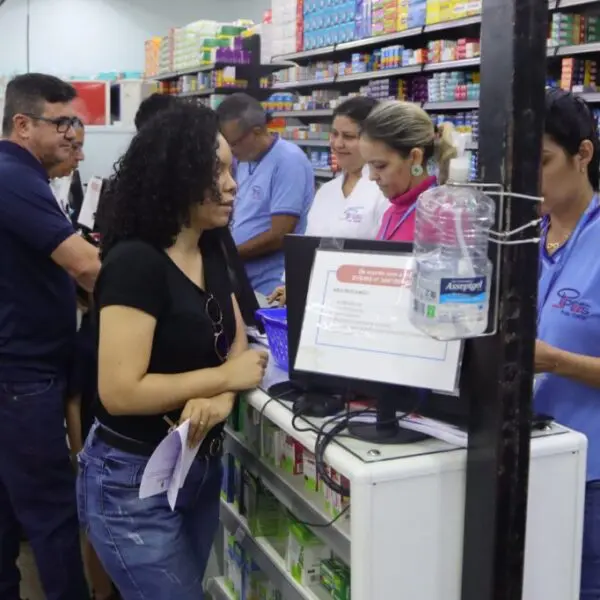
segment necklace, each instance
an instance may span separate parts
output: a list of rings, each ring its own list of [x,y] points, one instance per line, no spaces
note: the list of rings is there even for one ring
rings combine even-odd
[[[563,245],[567,242],[570,237],[571,231],[563,236],[563,240],[556,242],[549,242],[546,238],[546,251],[551,254],[555,252]]]

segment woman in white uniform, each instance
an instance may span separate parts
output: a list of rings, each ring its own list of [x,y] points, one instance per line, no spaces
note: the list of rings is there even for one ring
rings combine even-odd
[[[305,235],[322,237],[343,238],[375,239],[381,224],[382,216],[390,205],[388,200],[384,197],[376,183],[370,180],[368,167],[360,155],[359,144],[361,126],[378,102],[374,98],[364,97],[354,97],[341,104],[334,112],[330,141],[332,151],[342,172],[341,175],[321,186],[315,197],[309,213]],[[279,286],[268,299],[270,303],[285,304],[285,286]]]

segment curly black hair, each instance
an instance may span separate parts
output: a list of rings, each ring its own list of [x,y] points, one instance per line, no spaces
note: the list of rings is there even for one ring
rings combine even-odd
[[[170,247],[183,227],[189,223],[190,209],[193,204],[202,202],[207,192],[211,193],[216,200],[219,196],[217,185],[218,171],[218,120],[213,110],[200,105],[183,103],[159,112],[143,126],[135,136],[126,152],[115,165],[115,171],[106,188],[106,194],[103,198],[102,233],[102,253],[104,257],[116,243],[130,239],[139,239],[161,249]]]

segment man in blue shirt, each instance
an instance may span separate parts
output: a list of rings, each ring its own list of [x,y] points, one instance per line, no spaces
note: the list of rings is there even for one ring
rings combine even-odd
[[[307,215],[314,196],[314,174],[308,159],[302,150],[292,143],[274,137],[267,129],[267,116],[258,100],[240,92],[229,97],[220,105],[217,111],[221,124],[221,130],[238,162],[236,174],[238,189],[234,210],[232,230],[240,255],[245,262],[248,276],[255,291],[267,296],[280,284],[284,268],[283,241],[286,234],[295,233],[301,234],[305,232]]]
[[[73,150],[74,127],[80,124],[72,106],[75,90],[60,79],[40,74],[27,74],[15,78],[7,85],[2,126],[4,139],[0,143],[0,599],[18,600],[20,575],[16,565],[20,544],[20,527],[24,530],[33,550],[47,600],[80,600],[89,597],[82,565],[75,493],[75,479],[65,436],[65,389],[73,354],[76,325],[75,282],[88,291],[92,291],[100,265],[97,249],[78,236],[55,199],[48,183],[48,170],[68,159]]]

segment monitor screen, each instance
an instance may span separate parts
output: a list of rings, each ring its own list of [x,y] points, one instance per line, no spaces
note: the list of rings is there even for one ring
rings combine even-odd
[[[294,370],[398,386],[437,390],[451,393],[456,392],[462,346],[462,341],[438,341],[417,329],[409,319],[413,270],[412,255],[404,253],[318,249],[315,254]]]
[[[413,269],[412,255],[404,253],[318,249],[315,255],[308,289],[306,306],[295,363],[295,370],[397,386],[438,390],[450,393],[456,392],[462,346],[462,341],[443,342],[434,339],[414,327],[409,318]]]
[[[284,242],[286,274],[289,370],[290,380],[302,389],[316,389],[328,392],[344,393],[350,388],[348,378],[299,370],[295,368],[308,294],[309,284],[315,256],[318,249],[328,245],[327,240],[312,236],[287,235]],[[458,390],[450,393],[436,391],[429,394],[427,402],[420,409],[421,414],[463,425],[468,415],[468,403],[466,398],[461,398]],[[404,242],[391,242],[357,239],[337,240],[335,245],[347,251],[370,252],[389,252],[406,255],[412,253],[412,244]],[[356,394],[374,397],[379,386],[371,381],[354,379],[351,387]],[[403,401],[399,394],[394,394],[397,400],[397,410],[410,409],[412,401]],[[385,385],[391,393],[397,386]]]

